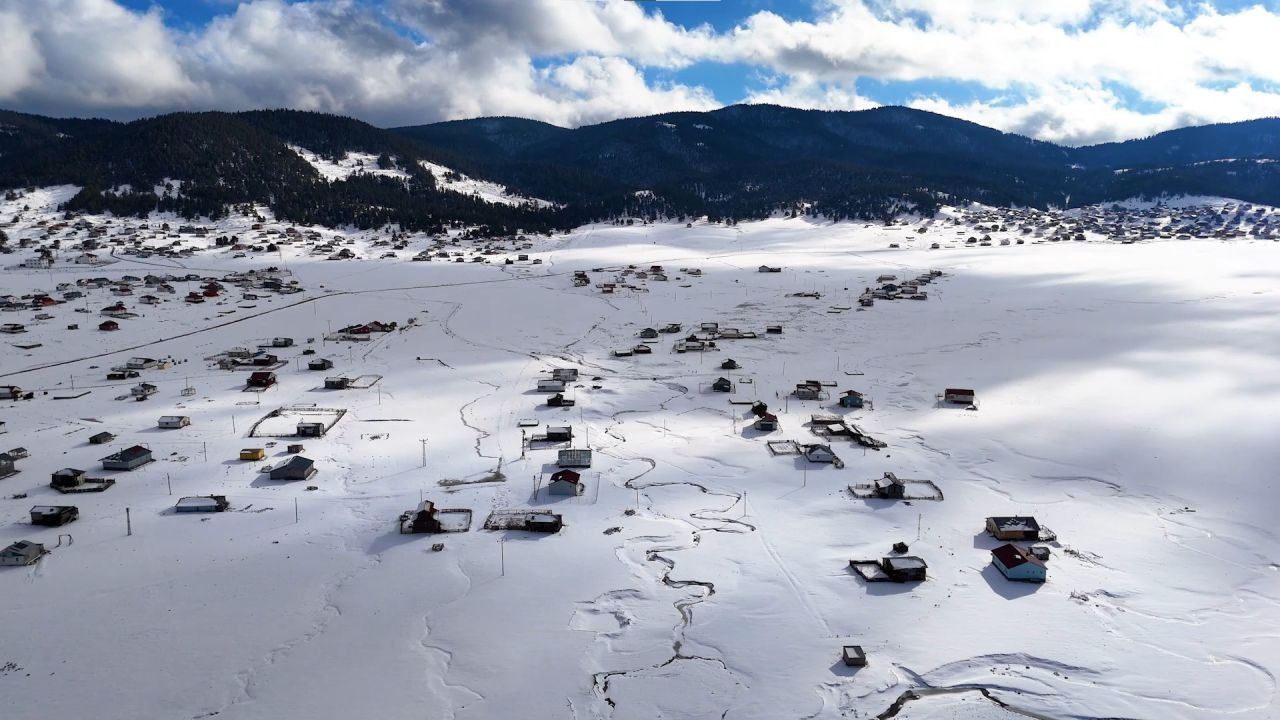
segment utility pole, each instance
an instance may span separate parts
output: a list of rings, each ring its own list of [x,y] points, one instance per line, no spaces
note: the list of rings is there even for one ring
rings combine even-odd
[[[131,521],[130,508],[126,507],[126,517],[127,533],[127,537],[132,535],[131,525]]]
[[[298,502],[297,498],[294,498],[295,510],[295,524],[299,523],[299,511]]]
[[[169,473],[166,473],[166,481],[168,489],[168,494],[172,497],[171,477]]]
[[[505,576],[505,543],[504,539],[500,538],[499,540],[500,550],[500,568],[501,576]]]
[[[422,467],[425,467],[426,463],[426,449],[427,439],[419,439],[422,446]]]

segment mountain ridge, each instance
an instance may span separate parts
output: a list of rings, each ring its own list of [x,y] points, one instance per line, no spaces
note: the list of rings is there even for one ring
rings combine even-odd
[[[885,218],[907,209],[928,212],[942,203],[972,201],[994,205],[1067,206],[1172,194],[1216,195],[1280,205],[1280,119],[1272,118],[1178,129],[1140,139],[1075,148],[1056,145],[930,112],[894,106],[858,111],[807,110],[771,105],[735,105],[705,112],[686,111],[620,119],[571,129],[509,115],[382,129],[350,117],[292,110],[174,113],[124,123],[97,119],[52,118],[0,110],[0,188],[69,183],[85,188],[67,207],[137,214],[160,208],[184,215],[214,215],[235,204],[262,203],[289,220],[368,227],[383,224],[427,230],[458,223],[483,226],[494,232],[545,231],[624,216],[747,219],[781,211],[845,218]],[[439,187],[423,160],[557,203],[556,208],[525,205],[499,207]],[[368,153],[396,166],[399,178],[361,174],[327,181],[291,148],[296,146],[335,160],[350,152]],[[181,193],[144,192],[169,179],[183,180]]]

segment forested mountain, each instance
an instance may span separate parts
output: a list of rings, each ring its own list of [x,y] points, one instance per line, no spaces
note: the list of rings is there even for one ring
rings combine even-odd
[[[236,203],[265,203],[289,221],[370,227],[393,222],[412,229],[435,229],[451,222],[488,226],[493,232],[542,231],[625,215],[754,219],[781,210],[845,217],[884,218],[908,207],[928,211],[941,203],[971,200],[997,205],[1062,206],[1177,193],[1221,195],[1280,205],[1280,120],[1270,119],[1176,130],[1140,140],[1079,148],[1057,146],[931,113],[893,106],[858,112],[815,111],[747,104],[704,113],[684,112],[625,119],[570,130],[520,118],[486,118],[384,130],[350,118],[296,111],[180,113],[129,122],[56,119],[0,111],[0,188],[73,182],[85,187],[68,208],[141,214],[154,209],[214,217]],[[508,186],[521,193],[557,202],[559,207],[496,205],[443,189],[419,161],[426,160]],[[330,182],[293,149],[294,145],[334,160],[354,151],[374,155],[398,175],[358,174]]]

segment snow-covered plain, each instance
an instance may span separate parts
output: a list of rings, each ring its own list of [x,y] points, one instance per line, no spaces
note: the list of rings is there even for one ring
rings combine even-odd
[[[1274,521],[1280,245],[1255,241],[954,247],[952,233],[780,219],[737,226],[591,227],[535,245],[539,266],[320,260],[292,247],[260,259],[206,252],[182,264],[212,275],[285,261],[308,292],[244,307],[164,303],[104,334],[64,304],[19,336],[42,347],[0,355],[0,381],[39,391],[33,401],[0,403],[0,446],[29,448],[19,474],[0,481],[0,545],[24,538],[56,546],[59,531],[26,524],[30,505],[76,503],[82,518],[61,530],[74,536],[36,566],[0,569],[0,718],[65,718],[681,718],[842,718],[882,714],[909,689],[957,689],[900,705],[899,718],[981,717],[1275,718],[1280,548]],[[302,402],[349,411],[325,438],[303,441],[320,474],[307,483],[272,483],[237,456],[251,423],[273,409]],[[804,422],[835,403],[783,399],[793,384],[814,377],[867,393],[875,407],[851,416],[889,447],[879,453],[836,442],[843,469],[768,454],[765,439],[813,440]],[[1058,533],[1046,585],[1007,583],[991,566],[984,517],[1030,513]],[[555,470],[555,449],[522,447],[519,419],[573,426],[577,445],[596,451],[581,497],[548,496],[536,478]],[[674,354],[667,334],[649,356],[612,357],[644,327],[707,321],[762,333],[756,340],[721,340],[718,352]],[[202,357],[279,336],[295,337],[275,389],[243,393],[245,373],[213,369]],[[850,558],[880,558],[898,540],[929,562],[928,581],[866,585],[847,568]],[[123,258],[105,269],[4,272],[5,291],[20,294],[81,276],[184,270],[171,260]],[[470,533],[400,536],[395,518],[425,498],[475,511]],[[938,483],[944,502],[858,501],[845,488],[888,472]],[[925,302],[880,302],[865,311],[845,310],[881,274],[911,275],[942,269]],[[570,284],[572,270],[663,264],[671,279],[610,295]],[[147,403],[116,399],[134,382],[106,383],[105,370],[135,354],[186,360],[143,377],[160,389]],[[554,536],[480,529],[486,513],[508,507],[562,512],[567,527]],[[119,479],[108,493],[62,497],[47,487],[49,473],[66,465]],[[580,367],[573,409],[548,408],[533,386],[554,367]],[[733,400],[764,399],[781,419],[778,433],[751,431],[748,411],[707,386],[726,373],[737,383]],[[323,343],[330,326],[417,319],[372,343]],[[146,442],[159,460],[131,473],[101,473],[97,457]],[[234,511],[208,516],[173,514],[179,496],[225,493]],[[935,394],[951,386],[976,388],[980,411],[936,407]],[[382,375],[369,390],[323,391],[323,375]],[[839,662],[842,644],[862,644],[870,664],[855,671]],[[336,361],[332,372],[307,372],[304,347]],[[190,414],[190,428],[156,430],[161,414]],[[85,442],[102,428],[119,435],[109,447]],[[728,357],[743,366],[730,374],[716,369]],[[265,463],[284,458],[282,440]]]

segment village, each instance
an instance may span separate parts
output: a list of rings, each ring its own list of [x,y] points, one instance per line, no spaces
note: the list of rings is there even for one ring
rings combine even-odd
[[[1234,263],[1247,268],[1272,251],[1280,226],[1275,210],[1236,203],[1101,207],[1058,212],[967,207],[884,226],[775,219],[743,231],[707,222],[593,227],[562,236],[482,237],[462,227],[443,236],[301,227],[274,222],[262,208],[209,223],[61,215],[53,189],[0,203],[0,228],[6,232],[5,358],[0,378],[0,583],[32,622],[30,648],[41,622],[81,628],[72,597],[102,595],[180,616],[230,586],[225,601],[292,610],[252,622],[225,608],[229,647],[213,654],[214,677],[180,704],[183,714],[241,718],[299,704],[288,689],[317,659],[352,644],[388,654],[385,667],[353,668],[349,681],[412,695],[440,717],[558,716],[568,697],[576,717],[801,717],[875,716],[918,687],[986,688],[1010,706],[1051,716],[1069,706],[1087,715],[1125,716],[1128,700],[1086,656],[1108,638],[1148,638],[1140,656],[1182,655],[1174,669],[1238,686],[1241,713],[1273,693],[1247,663],[1219,663],[1187,651],[1209,632],[1151,641],[1155,603],[1175,614],[1209,601],[1197,593],[1150,596],[1180,562],[1206,570],[1219,542],[1186,529],[1215,516],[1187,457],[1174,468],[1120,449],[1108,460],[1092,454],[1126,429],[1087,419],[1109,401],[1132,415],[1136,404],[1035,369],[1068,360],[1035,330],[1047,318],[1086,315],[1118,292],[1102,287],[1080,302],[1022,275],[1078,267],[1078,282],[1103,282],[1126,244],[1198,264],[1206,242],[1242,242]],[[513,674],[525,656],[555,658],[567,676],[551,684],[486,684],[486,673]],[[1074,617],[1074,641],[1028,640],[1009,625]],[[1118,322],[1150,327],[1144,292],[1164,303],[1177,289],[1128,290]],[[119,641],[76,649],[72,672],[107,661]],[[63,646],[12,659],[37,674],[71,653]],[[302,706],[359,710],[336,689],[319,688]],[[47,694],[49,682],[4,677],[6,695]],[[1222,582],[1257,588],[1256,568],[1240,565]],[[706,689],[705,707],[670,705],[691,687]],[[1193,682],[1168,702],[1210,704]],[[1191,297],[1217,296],[1234,278],[1196,285]],[[164,643],[197,641],[177,616]],[[1077,319],[1071,327],[1113,343],[1112,331]],[[120,638],[146,631],[143,617],[121,620]],[[89,678],[84,693],[112,696],[107,681]],[[1246,521],[1256,548],[1275,539]],[[768,625],[764,639],[738,631],[744,623]],[[1257,651],[1257,667],[1276,661],[1272,650]],[[927,640],[950,631],[945,648]]]

